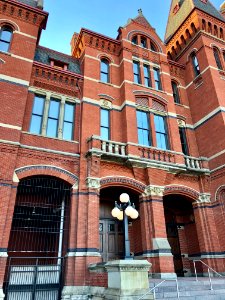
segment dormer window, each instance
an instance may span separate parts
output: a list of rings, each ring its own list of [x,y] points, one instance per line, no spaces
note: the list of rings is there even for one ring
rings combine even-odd
[[[68,70],[68,64],[67,64],[64,62],[55,60],[51,60],[50,65],[51,63],[51,67],[52,66],[59,69],[64,70]]]

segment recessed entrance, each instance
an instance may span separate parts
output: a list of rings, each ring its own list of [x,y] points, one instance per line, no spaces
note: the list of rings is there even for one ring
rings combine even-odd
[[[184,196],[176,195],[169,195],[164,197],[163,201],[167,234],[168,241],[171,247],[171,251],[173,256],[175,272],[176,272],[177,276],[191,276],[193,266],[192,265],[192,260],[189,259],[190,255],[195,253],[199,253],[199,247],[197,234],[193,210],[192,205],[192,200]]]
[[[125,188],[119,187],[109,187],[101,190],[100,195],[100,211],[99,228],[100,250],[102,257],[102,261],[106,262],[110,260],[119,259],[123,258],[124,252],[124,239],[123,222],[120,221],[112,217],[111,212],[115,205],[115,201],[119,201],[119,196],[123,193],[128,193],[130,197],[132,203],[135,203],[136,208],[138,208],[139,197],[137,193],[131,190]],[[135,253],[135,240],[133,237],[135,231],[140,229],[140,222],[138,218],[137,220],[133,221],[129,220],[129,234],[131,245],[131,251]]]

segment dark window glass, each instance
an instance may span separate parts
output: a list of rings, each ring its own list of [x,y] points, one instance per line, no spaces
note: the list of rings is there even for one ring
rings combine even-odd
[[[138,36],[134,36],[132,39],[132,43],[137,45],[138,42],[137,37]]]
[[[141,83],[140,78],[140,67],[139,62],[135,61],[133,61],[133,68],[134,78],[134,82],[139,84]]]
[[[160,75],[159,69],[157,68],[153,68],[154,74],[155,88],[155,89],[160,90],[162,90]]]
[[[103,109],[101,109],[101,138],[105,140],[109,140],[110,139],[110,135],[109,120],[109,110]]]
[[[150,44],[150,48],[151,50],[156,52],[157,51],[156,47],[151,40]]]
[[[219,52],[217,48],[213,48],[214,57],[216,62],[216,64],[218,69],[222,70],[222,66],[220,58]]]
[[[101,62],[101,81],[107,83],[109,82],[109,63],[106,59],[102,59]]]
[[[223,57],[225,63],[225,52],[223,52]]]
[[[174,102],[176,103],[180,103],[180,99],[179,94],[178,87],[176,82],[172,81],[172,86],[173,94]]]
[[[195,77],[199,75],[200,74],[200,70],[198,61],[196,56],[195,53],[192,53],[191,57],[192,59],[192,63],[194,71],[194,73]]]
[[[140,145],[151,146],[150,137],[149,120],[148,113],[141,111],[137,111],[137,118],[138,136],[138,142]]]
[[[165,118],[162,116],[158,115],[154,115],[154,119],[155,127],[156,136],[157,148],[164,149],[168,149],[168,142],[167,131],[165,122]]]
[[[74,122],[74,111],[75,107],[73,103],[65,103],[64,119],[63,122],[63,139],[68,140],[72,140],[73,136]]]
[[[145,48],[147,48],[147,42],[146,38],[142,37],[141,38],[141,46]]]
[[[143,66],[144,70],[144,82],[145,86],[150,87],[151,87],[151,84],[150,71],[149,65],[145,65]]]
[[[185,155],[189,155],[188,147],[187,144],[186,133],[185,128],[181,127],[179,127],[180,141],[181,141],[182,151]]]
[[[30,132],[34,133],[39,134],[41,133],[41,129],[42,125],[43,117],[44,106],[45,98],[40,96],[35,96],[34,100],[32,113],[30,127]]]
[[[8,27],[3,27],[0,33],[0,51],[8,52],[9,50],[11,40],[12,36],[12,29]]]
[[[50,102],[49,112],[48,116],[47,131],[47,136],[52,137],[57,137],[58,133],[57,134],[58,129],[59,113],[60,103],[59,101],[55,99],[51,99]]]

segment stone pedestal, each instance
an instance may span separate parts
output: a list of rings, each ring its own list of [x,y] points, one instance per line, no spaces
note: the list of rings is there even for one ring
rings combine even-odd
[[[4,296],[3,290],[4,289],[0,288],[0,300],[4,300],[5,298],[5,294]]]
[[[149,262],[145,260],[118,260],[116,261],[111,261],[105,264],[105,268],[108,273],[108,287],[105,292],[105,299],[112,300],[135,300],[139,299],[143,295],[147,294],[143,299],[154,299],[152,294],[148,294],[149,289],[149,285],[148,272],[151,266]]]

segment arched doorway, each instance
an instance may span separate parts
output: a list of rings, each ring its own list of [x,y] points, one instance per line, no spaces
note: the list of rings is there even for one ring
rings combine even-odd
[[[58,300],[60,296],[63,270],[63,258],[67,251],[69,220],[70,190],[71,186],[62,180],[54,177],[44,176],[36,176],[22,179],[18,186],[8,248],[8,257],[7,270],[5,276],[5,287],[6,299],[14,300],[35,299],[45,299]]]
[[[139,209],[139,195],[137,192],[130,189],[119,186],[117,187],[113,187],[103,188],[100,192],[100,205],[99,228],[99,236],[100,252],[102,257],[102,261],[106,262],[106,261],[123,258],[124,254],[124,239],[123,222],[116,219],[112,217],[111,212],[115,205],[115,201],[119,201],[119,196],[123,193],[128,193],[130,197],[131,203],[134,203],[137,210]],[[135,253],[140,252],[139,248],[141,247],[141,229],[140,218],[134,220],[129,220],[129,233],[131,253],[135,256]]]
[[[193,267],[192,262],[190,258],[193,253],[199,253],[199,246],[192,203],[192,200],[185,196],[179,195],[168,195],[163,197],[165,219],[166,225],[167,235],[168,241],[171,247],[171,251],[173,255],[174,265],[175,271],[178,276],[191,276]]]

